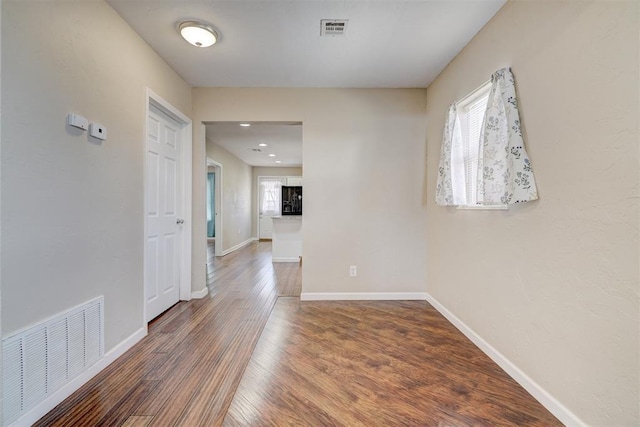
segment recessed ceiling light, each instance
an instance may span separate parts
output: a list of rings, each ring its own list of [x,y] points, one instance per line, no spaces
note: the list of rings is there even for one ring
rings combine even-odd
[[[276,160],[275,163],[279,163],[278,164],[282,162],[280,160]]]
[[[252,125],[249,123],[240,123],[240,126],[244,127],[248,127]]]
[[[271,157],[275,157],[277,155],[273,154],[270,154],[267,156]]]
[[[216,43],[218,36],[214,29],[209,25],[205,23],[196,21],[187,21],[181,23],[179,26],[180,33],[185,40],[192,45],[198,47],[209,47]]]
[[[257,144],[261,147],[265,147],[268,145],[265,143],[264,143]]]

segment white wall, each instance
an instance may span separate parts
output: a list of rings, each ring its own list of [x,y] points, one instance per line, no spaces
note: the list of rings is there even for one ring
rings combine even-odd
[[[305,206],[303,226],[303,292],[425,292],[426,224],[423,189],[426,142],[426,92],[420,89],[352,89],[194,88],[192,92],[195,136],[194,157],[194,272],[201,271],[206,260],[205,251],[205,235],[204,206],[205,148],[199,124],[204,121],[303,121],[303,143]],[[358,277],[349,278],[349,265],[358,265]]]
[[[638,174],[638,105],[639,93],[638,2],[557,2],[509,1],[428,88],[428,179],[427,234],[428,292],[582,420],[592,426],[639,425],[639,373]],[[494,70],[510,65],[515,75],[526,142],[539,188],[540,200],[505,211],[459,211],[435,206],[435,185],[445,113],[449,104],[486,81]]]
[[[260,167],[254,166],[252,169],[252,236],[258,238],[258,222],[259,190],[257,185],[258,177],[275,177],[298,176],[302,176],[302,167]]]
[[[105,342],[107,351],[143,326],[143,185],[145,85],[188,115],[191,110],[191,92],[187,84],[103,1],[54,1],[40,2],[12,0],[4,2],[2,17],[2,139],[1,228],[2,332],[4,336],[99,295],[105,296]],[[87,134],[64,126],[68,111],[78,113],[107,127],[109,140],[101,144],[88,141]]]
[[[222,147],[211,141],[207,141],[207,157],[222,164],[222,214],[223,252],[245,242],[252,237],[252,167]],[[206,227],[204,235],[206,236]]]

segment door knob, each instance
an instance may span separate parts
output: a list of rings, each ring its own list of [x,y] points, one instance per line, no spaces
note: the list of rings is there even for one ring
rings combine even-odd
[[[184,219],[178,218],[176,221],[177,224],[179,225],[184,223]]]

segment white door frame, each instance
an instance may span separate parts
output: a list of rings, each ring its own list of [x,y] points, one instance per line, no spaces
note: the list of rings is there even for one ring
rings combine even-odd
[[[208,157],[207,158],[207,169],[210,165],[215,168],[215,201],[214,224],[216,237],[215,238],[215,256],[223,256],[223,209],[222,200],[223,184],[222,186],[223,178],[223,165]]]
[[[181,144],[180,154],[181,158],[181,197],[178,215],[185,220],[179,233],[180,260],[179,265],[180,272],[179,277],[179,300],[191,300],[191,268],[192,256],[191,252],[192,230],[192,138],[192,121],[185,115],[163,98],[147,87],[145,91],[144,141],[143,148],[144,152],[143,173],[144,203],[146,203],[146,151],[148,128],[148,118],[151,104],[175,120],[180,124]],[[145,329],[147,324],[147,313],[146,276],[143,280],[144,309],[143,314]],[[147,236],[147,228],[146,207],[144,213],[144,233],[143,240]],[[144,266],[147,258],[146,244],[144,244]]]

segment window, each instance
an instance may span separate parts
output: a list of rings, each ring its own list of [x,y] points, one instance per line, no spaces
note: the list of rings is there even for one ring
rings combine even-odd
[[[260,213],[271,216],[276,215],[280,215],[281,203],[281,188],[283,184],[283,178],[260,178],[259,182],[260,186]]]
[[[480,140],[484,118],[487,107],[491,83],[487,82],[457,103],[457,107],[459,126],[459,137],[454,139],[456,143],[452,148],[451,166],[452,180],[452,188],[458,199],[463,201],[462,206],[473,206],[482,205],[482,201],[478,199],[478,165],[480,150]]]
[[[518,109],[514,78],[509,68],[503,68],[492,74],[491,80],[461,100],[450,105],[446,116],[436,186],[435,203],[440,206],[457,206],[462,209],[506,209],[509,204],[523,203],[538,199],[537,189],[530,160],[525,150]]]

